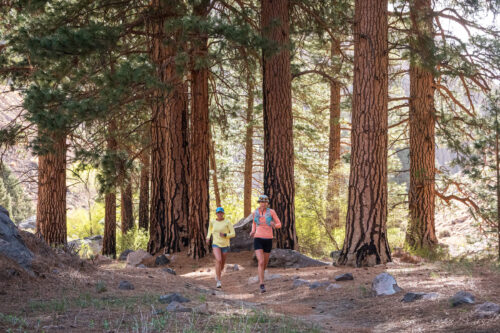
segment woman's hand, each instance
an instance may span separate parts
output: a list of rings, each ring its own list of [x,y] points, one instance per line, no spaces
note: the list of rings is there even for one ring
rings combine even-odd
[[[221,232],[220,234],[219,232],[220,237],[224,237],[225,239],[226,235],[226,234]]]
[[[206,239],[206,245],[208,246],[210,243],[210,238]]]
[[[271,221],[270,225],[273,229],[274,228],[276,227],[276,223],[273,221]]]
[[[252,237],[254,237],[255,233],[255,231],[251,231],[253,232],[250,232],[249,236]]]

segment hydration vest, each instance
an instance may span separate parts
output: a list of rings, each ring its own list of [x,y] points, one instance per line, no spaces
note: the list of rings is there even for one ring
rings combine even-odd
[[[269,227],[270,226],[273,219],[271,213],[271,209],[269,208],[267,208],[265,213],[266,223]],[[259,209],[256,209],[255,213],[254,214],[254,221],[258,227],[260,224],[260,218]]]

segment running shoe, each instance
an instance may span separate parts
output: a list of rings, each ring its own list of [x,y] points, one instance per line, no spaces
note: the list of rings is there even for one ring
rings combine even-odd
[[[266,285],[262,284],[260,286],[260,291],[261,293],[265,293],[266,291],[265,286]]]
[[[221,288],[221,282],[219,279],[216,283],[216,288]]]

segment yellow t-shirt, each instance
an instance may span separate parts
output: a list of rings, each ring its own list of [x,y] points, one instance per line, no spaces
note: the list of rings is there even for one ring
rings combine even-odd
[[[214,219],[214,221],[210,221],[207,236],[208,240],[213,234],[213,244],[222,247],[226,247],[230,246],[230,238],[235,237],[235,231],[233,227],[232,223],[226,220],[219,221]],[[220,235],[220,233],[225,233],[226,237]]]

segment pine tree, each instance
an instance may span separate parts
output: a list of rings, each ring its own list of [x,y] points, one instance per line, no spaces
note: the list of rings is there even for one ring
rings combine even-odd
[[[275,55],[266,50],[263,51],[263,95],[264,117],[264,192],[270,197],[270,205],[276,212],[282,223],[281,229],[277,231],[276,237],[277,241],[277,247],[282,248],[295,249],[297,245],[297,239],[295,227],[294,196],[295,196],[294,181],[293,121],[292,114],[291,85],[289,23],[289,0],[262,0],[261,5],[261,21],[263,36],[276,43],[279,50]]]
[[[391,261],[390,249],[388,244],[386,227],[387,215],[387,171],[388,95],[388,23],[387,0],[369,1],[355,0],[354,35],[354,72],[352,125],[351,138],[352,146],[349,184],[348,207],[344,245],[339,260],[340,265],[370,266]]]

